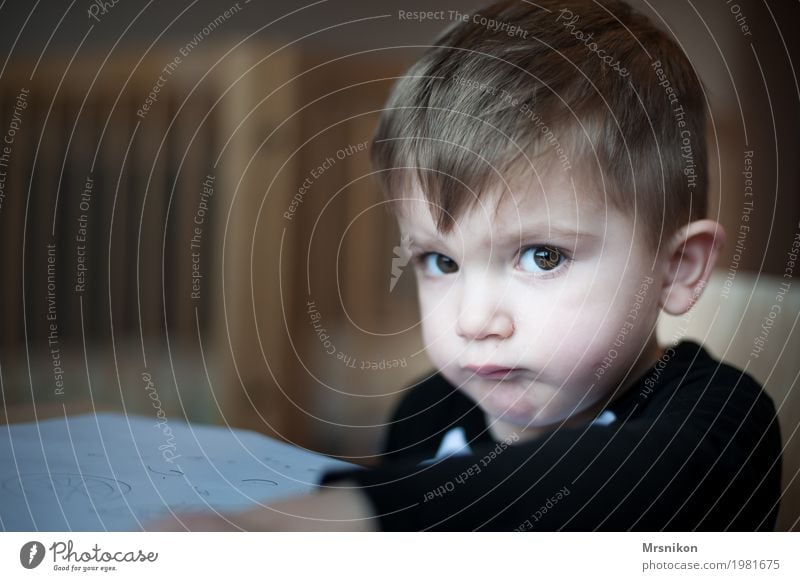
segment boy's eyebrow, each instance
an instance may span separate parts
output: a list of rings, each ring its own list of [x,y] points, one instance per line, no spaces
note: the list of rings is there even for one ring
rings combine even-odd
[[[517,233],[506,235],[502,233],[493,234],[490,240],[497,244],[521,243],[532,238],[538,238],[544,241],[548,239],[571,240],[595,239],[601,236],[591,232],[577,230],[573,227],[548,224],[541,225],[533,224],[527,225],[523,224]],[[426,244],[458,241],[459,235],[456,231],[444,237],[426,232],[410,233],[410,244],[422,245]]]
[[[496,241],[517,241],[533,237],[569,239],[598,238],[596,234],[586,231],[580,231],[573,227],[550,224],[537,225],[539,224],[527,225],[523,224],[520,228],[519,234],[504,236],[506,235],[500,234],[493,237]]]

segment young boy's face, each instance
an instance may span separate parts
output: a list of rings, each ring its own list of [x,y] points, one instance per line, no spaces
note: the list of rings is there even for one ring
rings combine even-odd
[[[652,332],[659,310],[659,283],[654,256],[631,217],[597,203],[563,179],[551,178],[523,192],[507,193],[498,207],[495,198],[486,198],[464,213],[448,235],[438,234],[428,203],[419,192],[402,202],[399,220],[402,234],[409,237],[418,283],[424,341],[429,356],[446,379],[470,397],[484,410],[495,438],[516,431],[521,438],[535,436],[547,429],[589,421],[610,398],[621,381],[626,387],[658,358],[658,347]]]

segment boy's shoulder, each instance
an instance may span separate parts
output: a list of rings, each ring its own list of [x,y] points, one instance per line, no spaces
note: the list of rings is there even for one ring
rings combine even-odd
[[[763,394],[762,386],[749,373],[715,357],[703,346],[692,340],[685,340],[672,346],[665,348],[660,358],[637,382],[639,389],[638,395],[640,399],[646,399],[651,395],[663,394],[680,399],[703,397],[720,392],[735,393],[757,397]]]
[[[682,425],[687,422],[717,432],[731,430],[742,436],[750,429],[760,433],[774,422],[776,416],[774,403],[757,380],[745,371],[714,357],[706,348],[691,340],[685,340],[677,344],[666,348],[657,363],[647,371],[623,398],[614,404],[620,411],[619,415],[625,416],[630,411],[641,419],[668,421],[670,417],[679,419]]]

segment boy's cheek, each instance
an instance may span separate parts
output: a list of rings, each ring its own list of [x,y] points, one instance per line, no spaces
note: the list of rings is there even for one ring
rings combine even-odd
[[[571,375],[586,375],[595,367],[595,363],[606,356],[622,324],[617,318],[601,311],[590,313],[586,311],[580,313],[564,311],[554,313],[552,319],[553,323],[547,328],[532,332],[529,339],[523,342],[528,346],[523,359],[531,362],[532,367],[542,369],[546,367],[555,377]],[[631,338],[631,344],[637,343]]]
[[[449,336],[455,336],[456,330],[455,326],[457,322],[457,311],[448,300],[447,297],[431,296],[430,295],[424,296],[421,294],[419,298],[420,308],[420,321],[424,343],[426,346],[433,342],[441,342]]]
[[[435,324],[430,319],[422,323],[422,330],[423,344],[425,348],[426,354],[433,364],[439,369],[441,369],[448,364],[453,365],[453,351],[454,349],[452,337],[453,333],[446,330],[437,329]]]

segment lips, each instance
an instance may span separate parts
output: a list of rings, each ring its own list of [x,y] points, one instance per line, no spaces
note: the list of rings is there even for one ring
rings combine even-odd
[[[522,371],[520,368],[512,368],[488,364],[486,365],[468,365],[464,367],[466,370],[475,375],[483,378],[497,380],[510,378]]]

